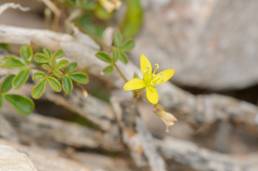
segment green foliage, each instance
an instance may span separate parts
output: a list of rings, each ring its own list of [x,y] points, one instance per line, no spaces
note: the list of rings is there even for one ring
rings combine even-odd
[[[0,50],[7,51],[5,50],[9,50],[9,44],[4,43],[0,43]]]
[[[46,86],[49,85],[53,91],[57,92],[61,92],[63,88],[63,90],[65,94],[69,94],[72,92],[73,86],[73,81],[80,84],[85,84],[88,82],[88,78],[86,74],[81,72],[77,72],[77,64],[73,62],[71,62],[65,58],[63,58],[64,54],[62,50],[59,50],[55,52],[52,52],[47,49],[43,49],[43,51],[35,54],[35,62],[40,66],[43,71],[39,71],[33,74],[33,80],[38,81],[40,81],[34,87],[32,93],[32,97],[37,99],[41,97],[44,93],[46,89]]]
[[[73,89],[73,85],[71,77],[67,76],[63,77],[62,81],[62,85],[63,89],[66,94],[70,94],[71,93]]]
[[[143,22],[143,10],[141,4],[141,0],[126,0],[127,8],[123,20],[120,25],[120,29],[123,35],[127,38],[134,38],[140,30]]]
[[[35,99],[39,99],[44,93],[46,89],[47,81],[46,79],[43,79],[41,80],[33,87],[32,92],[32,97]]]
[[[36,71],[33,76],[32,79],[35,81],[42,80],[43,79],[48,75],[44,72],[40,71]]]
[[[12,87],[12,82],[15,76],[16,75],[10,75],[6,77],[3,81],[1,85],[0,90],[1,93],[5,93],[9,91]]]
[[[35,106],[33,102],[30,98],[24,96],[13,94],[6,94],[4,97],[17,111],[18,112],[25,115],[29,114],[33,111]]]
[[[127,64],[128,62],[128,53],[133,49],[134,45],[134,41],[130,39],[126,39],[120,32],[115,32],[113,39],[112,53],[111,51],[110,55],[108,52],[102,51],[97,52],[96,57],[102,61],[108,64],[103,70],[104,73],[107,74],[111,74],[113,71],[115,67],[117,61],[121,61],[122,63]]]
[[[0,62],[0,67],[7,68],[11,68],[9,69],[16,68],[24,67],[25,65],[22,61],[22,60],[15,56],[11,55],[7,56]]]
[[[113,72],[114,68],[114,66],[110,65],[109,65],[103,69],[103,72],[106,74],[111,74]]]
[[[34,109],[34,104],[32,100],[30,98],[23,96],[15,94],[9,93],[12,87],[12,83],[15,77],[15,75],[8,75],[2,82],[0,86],[0,107],[2,107],[5,100],[6,101],[10,103],[17,111],[18,112],[25,115],[31,113]]]
[[[127,53],[131,51],[133,49],[134,45],[134,41],[130,39],[126,39],[120,32],[116,32],[114,35],[113,44],[112,53],[114,58],[119,60],[125,64],[128,62],[128,57]]]
[[[98,58],[103,61],[107,63],[112,63],[112,58],[105,52],[101,51],[96,54],[97,58]]]
[[[87,75],[85,73],[81,72],[72,72],[70,75],[71,79],[76,82],[80,84],[87,84],[89,80],[88,79]]]
[[[56,92],[60,92],[62,89],[60,81],[54,77],[50,76],[47,78],[48,83],[52,89],[52,90]]]
[[[32,112],[34,108],[34,103],[30,98],[23,96],[15,94],[9,93],[13,87],[14,88],[17,89],[22,87],[29,79],[30,75],[32,75],[32,80],[35,81],[35,85],[33,86],[31,95],[35,99],[39,99],[43,95],[48,85],[52,90],[56,92],[61,92],[63,88],[63,90],[66,94],[70,94],[72,92],[74,83],[83,84],[88,83],[88,77],[85,73],[78,71],[76,63],[70,61],[64,57],[64,51],[60,50],[53,52],[48,49],[41,49],[43,50],[34,54],[31,46],[25,45],[20,48],[20,57],[15,56],[11,55],[4,57],[0,64],[1,67],[18,70],[17,74],[13,74],[7,75],[0,85],[0,108],[3,104],[5,100],[21,114],[28,114]]]
[[[65,69],[66,72],[71,73],[75,71],[77,67],[77,63],[73,62],[69,64]]]
[[[20,56],[27,62],[31,62],[33,56],[33,52],[32,47],[25,45],[21,47],[20,50]]]
[[[29,78],[30,71],[27,67],[26,69],[21,70],[14,78],[12,82],[12,83],[13,88],[17,88],[15,89],[19,88],[26,83]]]

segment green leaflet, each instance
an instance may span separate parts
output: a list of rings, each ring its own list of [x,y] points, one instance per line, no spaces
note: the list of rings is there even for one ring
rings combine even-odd
[[[56,92],[60,92],[62,89],[61,83],[55,78],[50,76],[47,78],[48,82],[48,83],[52,89]]]
[[[62,82],[62,86],[65,93],[65,94],[69,95],[72,91],[73,90],[73,86],[72,79],[70,77],[66,76],[64,78],[63,76]]]
[[[13,94],[7,94],[4,96],[5,98],[17,111],[18,112],[25,115],[32,113],[33,109],[34,111],[35,106],[33,102],[30,98],[24,96]]]
[[[59,69],[62,69],[68,66],[69,65],[69,61],[66,59],[61,59],[57,61],[57,66],[55,66]]]
[[[42,64],[48,63],[50,61],[50,57],[49,54],[45,53],[44,53],[38,52],[40,53],[36,53],[34,57],[34,61],[37,63]]]
[[[24,67],[25,65],[20,59],[15,56],[10,55],[10,56],[3,57],[5,58],[0,62],[0,66],[6,68],[15,68]]]
[[[68,73],[73,72],[75,71],[77,67],[77,63],[73,62],[69,64],[66,69],[66,72],[70,72]]]
[[[31,46],[25,45],[21,47],[20,50],[20,55],[26,62],[30,62],[32,59],[33,55],[33,51]]]
[[[120,25],[120,29],[123,35],[127,38],[131,38],[135,37],[138,32],[140,31],[143,21],[143,11],[140,0],[126,0],[127,5],[127,9],[124,17]]]
[[[29,77],[30,71],[29,69],[23,69],[25,70],[21,70],[14,78],[12,82],[13,87],[17,89],[18,88],[19,88],[26,83]]]
[[[87,84],[89,80],[88,79],[87,75],[85,73],[81,72],[75,72],[70,74],[72,80],[80,84]]]
[[[47,80],[45,79],[44,79],[40,81],[33,87],[32,92],[32,97],[35,99],[39,99],[44,93],[46,89]]]
[[[5,93],[9,91],[12,87],[12,82],[15,76],[16,75],[10,75],[6,77],[3,81],[1,85],[0,90],[1,93]]]
[[[64,55],[64,54],[63,50],[60,49],[55,52],[53,53],[55,54],[53,54],[56,59],[59,58],[63,57]]]
[[[103,69],[103,72],[106,74],[111,74],[113,72],[114,68],[112,65],[110,65],[106,67]]]
[[[38,71],[34,73],[32,77],[32,78],[34,81],[43,79],[47,76],[46,73],[45,73],[41,71]]]
[[[103,51],[101,51],[96,54],[97,58],[107,63],[111,63],[112,62],[112,58],[105,52]]]

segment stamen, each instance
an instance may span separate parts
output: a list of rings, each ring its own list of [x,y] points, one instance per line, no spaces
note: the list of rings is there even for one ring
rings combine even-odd
[[[159,64],[155,64],[155,68],[153,72],[153,74],[156,74],[158,72],[159,68]]]

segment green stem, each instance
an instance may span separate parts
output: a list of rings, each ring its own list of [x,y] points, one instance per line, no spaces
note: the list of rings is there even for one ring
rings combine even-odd
[[[118,64],[114,64],[115,69],[119,72],[118,73],[124,81],[125,82],[129,81],[128,80],[124,74],[121,70],[117,65]]]

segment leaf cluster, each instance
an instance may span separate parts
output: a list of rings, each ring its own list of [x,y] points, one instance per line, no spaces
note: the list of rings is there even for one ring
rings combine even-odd
[[[103,70],[104,73],[108,74],[112,73],[115,67],[115,65],[117,61],[121,61],[122,63],[127,64],[128,62],[128,54],[134,47],[134,42],[132,39],[128,39],[124,38],[122,34],[120,32],[116,32],[114,35],[113,41],[112,44],[112,48],[111,53],[105,52],[106,51],[101,51],[96,54],[97,58],[108,64]]]
[[[9,92],[12,88],[17,89],[26,84],[29,79],[31,74],[33,82],[37,83],[33,86],[31,95],[35,99],[39,99],[43,95],[48,85],[54,92],[59,92],[63,91],[65,94],[69,94],[73,91],[74,83],[83,84],[88,83],[88,76],[83,72],[78,71],[77,67],[77,63],[71,62],[68,59],[64,58],[64,52],[60,50],[53,52],[48,49],[44,49],[39,52],[33,53],[32,47],[25,45],[20,48],[20,56],[9,55],[5,56],[0,63],[0,67],[18,70],[17,74],[13,74],[6,76],[1,85],[0,94],[0,108],[5,100],[7,101],[21,113],[31,113],[34,108],[34,104],[32,100],[27,97],[22,96],[15,94],[9,94]]]
[[[27,114],[31,113],[34,109],[34,105],[33,101],[29,98],[25,96],[20,95],[11,93],[9,91],[11,90],[13,81],[15,77],[16,76],[12,74],[8,76],[7,76],[0,85],[0,109],[3,105],[4,101],[6,101],[12,106],[20,113],[23,114]]]
[[[44,93],[48,84],[51,87],[53,91],[57,92],[61,92],[63,90],[66,94],[70,94],[72,91],[74,82],[81,84],[86,84],[88,81],[88,77],[85,73],[77,71],[77,64],[73,62],[70,62],[67,58],[63,58],[64,54],[62,50],[59,50],[55,52],[51,52],[51,51],[47,49],[43,49],[43,51],[35,54],[34,60],[40,69],[35,72],[34,72],[32,77],[36,84],[33,88],[32,91],[32,97],[36,99],[40,98]]]

